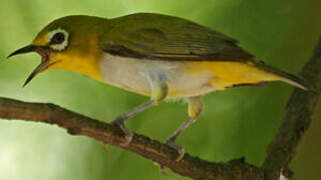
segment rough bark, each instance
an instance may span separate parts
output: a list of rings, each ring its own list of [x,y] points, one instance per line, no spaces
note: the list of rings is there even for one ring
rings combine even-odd
[[[264,169],[267,179],[276,179],[280,174],[282,168],[285,171],[287,171],[289,165],[294,156],[299,143],[302,138],[304,134],[308,129],[311,123],[315,108],[320,99],[321,85],[321,36],[319,42],[315,48],[312,56],[308,62],[304,66],[300,74],[303,77],[311,83],[312,91],[307,92],[296,89],[290,99],[287,106],[286,110],[286,114],[282,123],[275,138],[268,147],[266,159],[265,159],[261,167]]]
[[[131,143],[127,146],[122,145],[125,140],[120,129],[117,127],[70,111],[53,104],[35,103],[31,103],[5,98],[0,98],[0,118],[11,120],[16,119],[54,124],[66,129],[70,135],[82,135],[90,137],[105,144],[110,144],[118,146],[126,150],[134,152],[171,169],[176,173],[196,179],[233,180],[243,179],[250,180],[260,180],[266,179],[270,180],[279,179],[280,173],[288,174],[288,166],[295,154],[295,151],[303,135],[308,128],[311,122],[314,110],[319,100],[321,85],[321,38],[316,48],[313,55],[303,69],[301,75],[313,85],[315,91],[304,91],[296,89],[293,94],[288,104],[283,123],[280,128],[277,135],[268,148],[266,159],[260,168],[253,165],[246,163],[243,158],[230,161],[226,163],[214,162],[209,162],[193,156],[186,153],[181,161],[177,162],[175,161],[178,155],[176,151],[167,145],[140,134],[135,134]]]

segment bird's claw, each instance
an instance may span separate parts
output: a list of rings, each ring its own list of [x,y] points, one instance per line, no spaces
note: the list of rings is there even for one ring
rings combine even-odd
[[[179,154],[175,161],[178,162],[182,159],[183,159],[185,152],[184,147],[180,145],[174,143],[174,141],[173,141],[169,139],[165,141],[165,143],[176,150],[177,150],[178,154]]]
[[[120,128],[124,134],[126,141],[122,143],[121,144],[121,145],[126,146],[131,142],[133,138],[133,133],[128,129],[130,128],[127,128],[122,120],[119,119],[121,118],[118,118],[111,122],[112,125],[116,125],[116,126],[120,127]]]

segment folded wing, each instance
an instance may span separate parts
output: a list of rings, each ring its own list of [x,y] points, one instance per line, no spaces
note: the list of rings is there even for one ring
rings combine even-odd
[[[114,19],[112,19],[112,27],[106,31],[100,40],[100,45],[104,51],[115,55],[131,57],[165,60],[206,61],[249,61],[254,57],[237,46],[237,41],[227,36],[215,31],[187,20],[175,17],[163,15],[143,13],[126,16]]]

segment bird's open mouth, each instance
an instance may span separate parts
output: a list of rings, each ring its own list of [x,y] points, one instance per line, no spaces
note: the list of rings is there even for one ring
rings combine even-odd
[[[50,66],[51,66],[57,62],[50,63],[50,56],[52,51],[49,47],[45,46],[28,45],[15,51],[8,56],[8,58],[16,55],[21,54],[32,52],[36,52],[40,55],[42,59],[41,62],[30,75],[29,75],[24,84],[23,87],[27,85],[37,74],[45,70]]]

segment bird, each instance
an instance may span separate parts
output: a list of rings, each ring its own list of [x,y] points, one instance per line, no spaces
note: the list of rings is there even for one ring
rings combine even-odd
[[[30,44],[11,53],[8,57],[29,52],[37,52],[41,57],[41,62],[25,81],[24,86],[28,84],[37,74],[51,70],[68,70],[83,74],[103,83],[145,96],[151,97],[148,101],[115,118],[111,123],[121,128],[126,139],[124,145],[128,145],[132,140],[133,134],[125,124],[127,120],[143,111],[164,101],[174,99],[184,99],[188,105],[188,119],[164,142],[178,152],[178,162],[184,155],[184,146],[175,143],[177,138],[199,117],[203,108],[202,96],[215,91],[246,85],[256,85],[273,81],[281,81],[304,90],[309,90],[309,84],[304,79],[263,63],[254,56],[240,47],[238,41],[224,34],[189,20],[169,15],[150,13],[136,13],[110,19],[100,17],[83,15],[74,15],[58,18],[50,23],[41,30]]]

